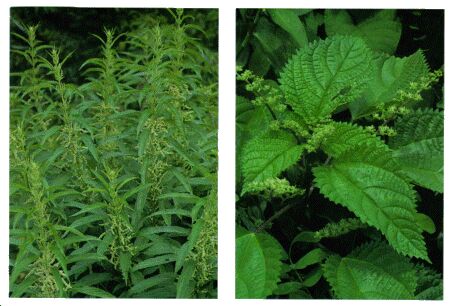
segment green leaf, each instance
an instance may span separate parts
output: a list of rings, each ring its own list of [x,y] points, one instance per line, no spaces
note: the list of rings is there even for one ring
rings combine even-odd
[[[262,182],[269,178],[275,177],[292,165],[300,158],[303,148],[297,144],[296,138],[291,134],[285,131],[270,131],[255,138],[250,141],[244,146],[242,154],[241,167],[244,177],[244,186],[242,192],[244,194],[249,184],[257,182]]]
[[[386,146],[382,140],[378,137],[366,130],[362,127],[355,124],[348,123],[344,122],[333,122],[328,125],[333,129],[329,135],[328,134],[322,144],[321,148],[329,155],[333,157],[338,157],[342,153],[358,145],[364,144],[369,146],[371,145],[375,147]]]
[[[51,273],[58,289],[58,296],[56,297],[64,297],[65,295],[65,287],[64,283],[60,274],[60,271],[54,267],[51,268]]]
[[[278,284],[278,287],[274,290],[273,294],[276,295],[286,295],[299,291],[302,286],[303,285],[299,282],[285,282],[287,283],[282,283]]]
[[[241,144],[258,135],[265,132],[270,123],[273,119],[270,112],[266,106],[257,106],[255,105],[245,98],[241,96],[237,96],[236,115],[236,135],[237,147],[239,148]]]
[[[423,110],[417,110],[399,119],[395,124],[395,128],[397,135],[391,138],[389,145],[394,149],[394,156],[401,168],[401,172],[406,175],[417,184],[423,187],[442,193],[443,191],[444,145],[444,119],[443,112],[435,111],[428,108]]]
[[[115,298],[115,296],[108,292],[102,289],[95,287],[88,286],[84,286],[78,287],[76,286],[71,289],[73,292],[85,294],[88,297],[110,298]]]
[[[64,253],[60,249],[57,245],[53,245],[51,248],[51,250],[53,254],[57,260],[63,270],[66,276],[67,275],[68,275],[67,263],[67,259]]]
[[[30,289],[33,284],[37,281],[38,277],[34,275],[31,275],[27,277],[19,284],[10,284],[11,296],[12,297],[20,297]]]
[[[37,256],[32,256],[28,255],[21,258],[21,260],[17,260],[15,261],[13,269],[10,275],[9,280],[10,284],[13,284],[17,279],[20,274],[24,272],[28,272],[31,267],[31,264],[37,260]]]
[[[119,261],[120,269],[122,273],[126,286],[128,283],[128,274],[130,270],[132,263],[132,255],[128,252],[121,252],[119,257]]]
[[[156,286],[174,281],[174,274],[172,273],[162,273],[157,275],[143,280],[131,288],[129,291],[130,294],[135,294],[146,291],[147,290]]]
[[[139,192],[146,189],[151,185],[149,184],[142,184],[126,192],[122,197],[125,201],[126,200],[130,197]]]
[[[420,79],[428,75],[429,69],[423,52],[420,50],[407,57],[401,58],[392,56],[388,57],[384,55],[379,55],[374,60],[374,65],[373,78],[364,92],[361,98],[356,100],[349,104],[349,106],[353,119],[357,119],[377,111],[377,107],[396,103],[395,99],[399,96],[400,91],[409,92],[410,84],[414,82],[421,82]]]
[[[417,277],[418,283],[417,285],[415,298],[419,300],[443,300],[443,279],[442,274],[438,273],[434,270],[419,264],[415,266]]]
[[[265,17],[261,17],[258,22],[253,33],[252,45],[254,49],[262,49],[265,55],[270,61],[270,63],[275,72],[277,73],[287,60],[295,51],[297,49],[295,41],[291,40],[289,34],[285,31],[271,22]]]
[[[85,135],[81,137],[81,139],[96,162],[99,162],[99,158],[98,153],[94,144],[90,136],[86,135]]]
[[[415,193],[411,186],[389,166],[389,151],[386,151],[385,156],[380,155],[379,151],[373,151],[372,153],[380,156],[371,156],[357,147],[344,153],[329,166],[319,166],[314,168],[315,184],[322,194],[334,202],[345,206],[364,222],[379,229],[386,237],[389,242],[399,253],[424,259],[429,261],[424,240],[421,229],[416,225],[416,214]],[[367,146],[367,150],[372,148]]]
[[[89,254],[85,254],[73,255],[67,256],[67,264],[73,263],[86,261],[99,262],[107,260],[107,259],[104,255],[100,255],[96,253],[87,253]]]
[[[83,277],[77,281],[77,285],[82,286],[92,286],[106,282],[112,279],[112,275],[109,273],[92,273]]]
[[[183,203],[195,203],[201,199],[197,196],[192,194],[187,193],[183,193],[171,192],[173,193],[168,193],[160,195],[158,198],[160,200],[171,199],[179,201]]]
[[[241,230],[242,235],[236,239],[236,298],[264,298],[270,295],[275,290],[280,279],[281,269],[281,260],[283,251],[278,242],[271,236],[265,233],[252,233]]]
[[[133,266],[132,271],[137,271],[139,270],[157,266],[173,262],[177,259],[176,258],[173,254],[165,254],[167,255],[163,255],[141,261],[135,265]]]
[[[174,234],[182,236],[188,236],[190,233],[190,229],[177,226],[157,226],[153,227],[149,227],[145,228],[140,231],[139,236],[145,237],[149,237],[150,235],[162,233],[167,233]]]
[[[182,172],[177,169],[172,169],[172,171],[171,171],[178,180],[183,186],[188,193],[192,194],[193,192],[192,188],[186,176],[183,175]]]
[[[306,287],[312,287],[318,283],[321,278],[323,274],[323,269],[319,266],[315,268],[310,272],[306,275],[302,283],[303,286]]]
[[[337,298],[344,299],[414,299],[414,293],[417,283],[416,272],[413,266],[406,257],[401,256],[393,250],[390,246],[383,242],[371,242],[356,249],[346,257],[333,256],[329,257],[323,266],[324,276],[330,284]]]
[[[331,115],[336,108],[353,100],[361,95],[362,90],[370,80],[372,73],[372,53],[361,38],[342,36],[334,36],[325,40],[315,41],[308,46],[299,50],[289,61],[282,72],[279,81],[286,97],[287,103],[291,105],[295,112],[301,116],[306,123],[315,123]]]
[[[328,36],[332,36],[337,34],[354,36],[362,38],[371,50],[382,52],[389,54],[394,54],[398,44],[399,43],[402,30],[402,25],[400,21],[395,19],[396,11],[394,10],[381,10],[372,17],[369,18],[356,25],[353,24],[350,14],[345,10],[326,9],[324,17],[325,29]]]
[[[87,205],[84,207],[79,211],[71,215],[71,217],[75,217],[85,213],[104,208],[106,208],[108,204],[99,202],[100,203],[94,203]]]
[[[180,216],[191,217],[191,213],[189,210],[178,208],[169,208],[171,209],[166,209],[160,210],[151,214],[150,217],[156,216],[169,215],[175,215]]]
[[[188,261],[184,266],[181,274],[178,279],[177,284],[177,293],[176,298],[192,298],[195,285],[194,281],[193,280],[194,278],[195,266],[192,261]]]
[[[267,10],[271,17],[273,21],[277,24],[284,30],[289,33],[292,38],[296,43],[297,48],[305,47],[308,43],[308,41],[305,28],[303,24],[294,10],[290,9],[271,9]]]
[[[205,224],[204,220],[200,219],[193,224],[191,232],[188,237],[188,241],[183,244],[181,248],[178,249],[177,253],[175,269],[175,272],[178,272],[184,265],[185,260],[186,258],[193,249],[194,248],[203,228],[204,222]]]
[[[303,269],[311,265],[319,263],[327,256],[327,253],[320,248],[316,248],[309,252],[297,261],[292,267],[292,268],[297,269]]]
[[[309,231],[303,231],[296,235],[295,238],[292,240],[291,245],[291,246],[297,242],[305,242],[312,243],[319,242],[321,238],[317,237],[316,238],[315,232]]]
[[[420,213],[416,214],[416,221],[419,227],[428,233],[431,234],[435,233],[436,229],[435,225],[432,219],[428,216],[424,214],[423,214]]]
[[[74,221],[74,222],[69,226],[73,228],[81,227],[87,225],[92,226],[92,223],[102,220],[103,220],[104,217],[100,215],[88,215],[88,216],[80,218]]]

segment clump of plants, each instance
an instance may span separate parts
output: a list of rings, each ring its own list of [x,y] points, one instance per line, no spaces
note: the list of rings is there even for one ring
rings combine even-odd
[[[241,10],[238,15],[238,51],[237,144],[237,179],[236,294],[238,298],[326,298],[349,299],[442,299],[442,244],[443,138],[442,67],[431,69],[427,59],[428,51],[418,49],[406,56],[397,56],[395,51],[402,48],[402,29],[410,25],[401,22],[394,10],[365,11],[329,10]],[[412,11],[412,16],[420,15],[422,11]]]
[[[162,13],[146,11],[114,29],[105,28],[103,33],[92,33],[98,42],[95,55],[82,63],[70,61],[75,50],[59,49],[40,40],[41,27],[34,25],[20,25],[23,30],[13,33],[12,60],[22,69],[11,71],[10,115],[10,297],[188,298],[214,298],[217,294],[217,43],[210,29],[203,31],[205,19],[212,20],[217,32],[217,10],[177,10]],[[72,83],[66,80],[64,71],[68,65],[71,71],[78,71],[80,83]]]

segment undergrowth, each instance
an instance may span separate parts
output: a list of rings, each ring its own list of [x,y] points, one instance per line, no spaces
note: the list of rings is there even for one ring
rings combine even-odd
[[[103,33],[92,34],[97,40],[96,56],[79,63],[70,60],[78,51],[47,44],[39,39],[42,28],[37,25],[20,25],[21,30],[14,32],[11,59],[22,69],[11,72],[10,107],[10,297],[27,297],[214,298],[217,294],[217,53],[214,44],[215,37],[206,37],[212,29],[202,29],[205,16],[215,21],[217,33],[217,11],[176,9],[162,14],[146,12],[115,28],[105,28]],[[65,79],[65,67],[80,74],[79,83],[71,83]]]

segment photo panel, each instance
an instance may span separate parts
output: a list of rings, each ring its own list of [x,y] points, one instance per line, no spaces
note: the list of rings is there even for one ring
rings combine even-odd
[[[444,29],[444,10],[338,9],[238,9],[236,13],[236,250],[236,299],[330,299],[443,300],[443,151],[444,109],[443,95]]]
[[[10,204],[9,297],[87,298],[217,298],[217,265],[218,67],[218,9],[156,9],[37,7],[12,7],[10,13]]]

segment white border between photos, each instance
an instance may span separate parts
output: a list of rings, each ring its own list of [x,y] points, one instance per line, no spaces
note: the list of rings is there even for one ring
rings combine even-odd
[[[0,133],[0,165],[1,169],[0,184],[0,306],[20,305],[47,306],[53,304],[60,306],[81,304],[86,305],[108,306],[132,304],[136,306],[153,304],[162,305],[226,305],[291,304],[312,305],[345,304],[358,305],[362,303],[378,306],[379,301],[300,300],[235,300],[234,273],[235,194],[234,190],[235,148],[235,8],[412,8],[445,9],[448,5],[442,1],[418,1],[414,0],[404,1],[380,0],[370,3],[357,1],[262,0],[155,0],[139,1],[135,0],[101,1],[72,0],[32,1],[19,1],[3,0],[1,4],[0,29],[1,74]],[[8,250],[9,246],[8,229],[9,160],[9,10],[10,6],[65,6],[88,7],[170,7],[219,8],[219,182],[219,217],[218,300],[209,300],[97,299],[8,299]],[[444,234],[444,278],[444,300],[449,299],[450,284],[447,282],[450,271],[447,253],[449,238]],[[416,305],[427,303],[443,303],[441,302],[403,301],[382,301],[383,304]],[[450,23],[445,19],[445,50],[449,50],[448,36]],[[449,120],[445,119],[445,144],[446,149],[450,133]],[[448,160],[449,150],[445,149],[445,174],[449,171]],[[450,183],[444,179],[445,191],[450,190]],[[448,202],[449,193],[444,194],[444,202]],[[444,212],[444,219],[448,220],[447,208]],[[447,91],[444,98],[447,102],[449,96]],[[447,108],[444,116],[448,118]]]

